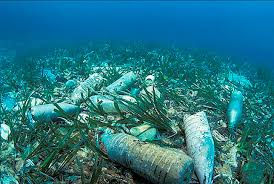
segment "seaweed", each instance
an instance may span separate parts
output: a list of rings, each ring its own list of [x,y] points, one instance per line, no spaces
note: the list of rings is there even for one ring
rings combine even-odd
[[[188,49],[154,43],[132,42],[99,42],[73,44],[55,48],[45,55],[35,50],[17,55],[13,62],[6,61],[1,63],[1,94],[12,91],[18,92],[17,99],[24,102],[18,112],[8,112],[2,106],[0,110],[1,121],[10,126],[12,130],[9,141],[14,143],[18,158],[11,157],[7,159],[12,169],[22,161],[20,169],[13,169],[19,178],[20,183],[58,182],[76,182],[76,180],[88,183],[100,182],[101,176],[105,177],[104,181],[109,181],[105,175],[103,166],[108,168],[107,156],[100,147],[98,137],[104,128],[111,128],[116,132],[128,132],[128,128],[147,122],[152,126],[159,129],[161,137],[176,132],[174,122],[181,121],[183,114],[192,114],[202,110],[207,112],[211,129],[216,130],[229,140],[237,143],[240,165],[232,174],[230,181],[239,181],[244,182],[248,173],[254,174],[253,166],[259,165],[264,167],[262,183],[273,183],[273,153],[271,145],[272,137],[274,93],[273,72],[264,68],[252,68],[246,64],[242,65],[236,64],[236,60],[229,57],[221,57],[209,52],[198,49]],[[100,86],[96,86],[95,92],[89,94],[109,95],[114,102],[117,114],[113,116],[106,113],[100,105],[92,104],[89,99],[81,104],[87,117],[72,117],[67,114],[58,106],[57,102],[64,101],[70,101],[70,95],[63,91],[64,87],[64,80],[53,83],[48,82],[41,73],[45,67],[51,70],[57,75],[65,79],[79,80],[86,77],[94,71],[102,72],[105,82]],[[131,102],[113,94],[104,91],[104,87],[118,79],[123,72],[134,71],[139,74],[138,80],[134,87],[138,86],[144,88],[144,93],[139,96],[132,96],[126,90],[125,94],[135,98],[137,102]],[[30,106],[30,97],[38,97],[46,103],[54,103],[58,111],[62,116],[58,121],[47,123],[39,122],[33,127],[29,127],[26,113]],[[237,129],[235,137],[228,137],[225,114],[230,94],[234,89],[242,91],[244,98],[244,111],[241,123]],[[229,69],[248,77],[254,85],[250,89],[224,79]],[[142,79],[151,74],[156,78],[155,85],[161,92],[163,99],[156,96],[155,89],[149,93],[142,84]],[[130,177],[125,179],[120,168],[113,167],[117,169],[119,177],[111,175],[121,182],[133,182]],[[121,104],[129,108],[127,112],[121,112]],[[84,151],[88,155],[83,158],[78,154]],[[224,164],[216,157],[216,163]],[[215,177],[220,179],[225,177],[225,175]],[[217,151],[223,153],[222,148]],[[178,146],[184,148],[184,144]],[[222,145],[223,141],[217,144]]]
[[[77,119],[66,114],[57,103],[54,103],[59,113],[68,121],[72,121],[72,124],[54,123],[54,122],[46,124],[42,122],[37,122],[34,129],[28,129],[23,123],[13,127],[11,136],[15,144],[15,146],[21,157],[24,161],[22,168],[19,177],[21,182],[31,182],[33,183],[51,181],[58,175],[65,175],[65,168],[70,163],[77,158],[77,152],[84,147],[91,151],[96,153],[96,159],[98,163],[101,158],[106,158],[106,155],[90,141],[89,132],[95,131],[87,124],[83,124]],[[29,100],[26,100],[19,113],[22,115],[22,120],[27,121],[24,117],[29,105]],[[91,177],[98,177],[98,175],[100,164],[96,163],[94,166],[94,173]],[[25,166],[29,162],[33,163],[31,167]],[[92,182],[96,180],[91,178]],[[42,100],[46,101],[48,100],[44,99]],[[83,175],[83,173],[79,175]]]

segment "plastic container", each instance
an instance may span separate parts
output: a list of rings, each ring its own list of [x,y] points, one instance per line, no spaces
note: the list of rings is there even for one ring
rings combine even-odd
[[[148,75],[145,79],[145,84],[148,86],[150,86],[155,84],[155,76],[153,75]]]
[[[242,93],[239,91],[234,91],[231,96],[229,105],[228,106],[227,114],[228,122],[228,126],[230,131],[233,132],[233,131],[237,126],[241,119],[242,115],[243,97]]]
[[[94,90],[95,92],[95,87],[100,85],[102,84],[104,79],[103,78],[100,74],[96,73],[95,73],[91,75],[86,80],[80,83],[78,87],[73,90],[71,97],[72,101],[77,104],[81,103],[87,99]]]
[[[190,116],[186,116],[184,117],[183,126],[185,131],[187,148],[189,155],[193,158],[194,162],[194,166],[195,172],[201,184],[211,184],[212,182],[213,171],[214,165],[214,155],[215,153],[214,148],[214,144],[207,118],[205,113],[203,112],[199,112],[195,114]]]
[[[33,125],[34,125],[36,121],[40,121],[47,122],[54,121],[56,120],[61,116],[59,112],[55,112],[59,110],[58,109],[54,104],[43,104],[45,105],[40,105],[34,106],[30,108],[29,109],[27,113],[28,119],[30,124]],[[64,103],[58,103],[59,107],[63,109],[66,114],[71,116],[76,115],[78,115],[80,112],[80,107],[75,105]]]
[[[138,174],[142,176],[148,180],[154,183],[158,183],[179,184],[189,183],[193,172],[193,160],[182,151],[177,149],[168,148],[164,148],[157,145],[152,144],[139,141],[136,137],[123,133],[118,134],[103,134],[102,139],[103,145],[105,146],[107,153],[111,160],[117,162],[126,167],[131,169]]]
[[[30,97],[29,102],[28,106],[29,105],[31,107],[38,105],[40,105],[44,103],[44,101],[38,98],[36,98]],[[17,112],[18,110],[22,109],[24,105],[26,102],[27,101],[19,101],[15,107],[14,106],[13,111]]]
[[[106,90],[111,93],[118,93],[127,89],[132,85],[134,84],[137,78],[137,75],[133,72],[129,72],[125,74],[120,78],[113,83],[106,87]]]
[[[140,93],[140,95],[147,99],[149,98],[147,96],[149,95],[153,97],[154,93],[155,95],[159,100],[160,98],[161,100],[162,96],[159,90],[153,85],[152,86],[148,86],[145,91],[144,88]]]
[[[9,136],[11,132],[10,128],[7,124],[3,123],[0,125],[0,137],[5,140],[8,140],[8,136]]]
[[[116,114],[114,113],[119,113],[119,112],[116,106],[115,107],[115,102],[112,96],[102,95],[93,95],[95,96],[91,96],[90,99],[91,101],[95,106],[97,108],[100,106],[105,113]],[[133,103],[137,101],[132,97],[127,95],[120,95],[119,98],[120,98],[127,101],[133,102]],[[128,107],[125,105],[118,102],[117,103],[117,104],[119,108],[120,112],[125,112],[129,111]],[[127,102],[122,102],[125,103]]]
[[[134,127],[130,129],[130,134],[138,138],[139,140],[144,141],[152,141],[157,139],[157,133],[158,133],[156,128],[153,127],[149,124],[146,123],[142,124],[138,126]]]

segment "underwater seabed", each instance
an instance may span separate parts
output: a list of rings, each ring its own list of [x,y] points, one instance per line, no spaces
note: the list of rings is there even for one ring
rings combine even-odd
[[[273,131],[274,127],[274,83],[273,72],[244,63],[233,62],[227,58],[193,50],[147,45],[143,43],[115,44],[104,42],[65,48],[56,48],[44,55],[29,52],[18,56],[14,51],[4,48],[0,50],[1,117],[0,140],[0,183],[134,183],[139,184],[150,183],[243,183],[252,184],[273,183],[274,149]]]

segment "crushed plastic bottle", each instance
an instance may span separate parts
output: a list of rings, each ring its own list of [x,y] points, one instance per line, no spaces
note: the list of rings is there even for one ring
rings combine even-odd
[[[131,169],[138,174],[142,176],[148,180],[154,183],[185,184],[189,183],[193,172],[193,160],[182,151],[177,149],[160,147],[160,146],[153,144],[142,142],[135,137],[124,133],[113,134],[105,133],[102,137],[102,141],[107,153],[111,160],[115,161],[126,167]]]

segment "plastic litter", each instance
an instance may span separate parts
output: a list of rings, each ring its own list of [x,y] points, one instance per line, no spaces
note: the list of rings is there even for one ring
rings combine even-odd
[[[205,112],[199,112],[195,114],[190,116],[186,116],[184,117],[183,126],[185,131],[186,137],[187,149],[191,157],[193,158],[195,171],[201,184],[211,184],[212,180],[214,163],[214,144],[207,118]]]
[[[126,112],[129,110],[127,106],[125,104],[127,103],[123,101],[123,103],[117,102],[117,104],[115,104],[115,101],[113,97],[108,95],[104,96],[105,95],[95,95],[90,97],[91,102],[95,105],[96,108],[100,108],[106,113],[119,113],[119,111],[122,112]],[[122,100],[129,101],[135,103],[136,101],[133,97],[126,95],[120,95],[119,98],[124,99]],[[119,110],[117,108],[118,106]]]
[[[148,94],[152,96],[155,94],[156,97],[160,99],[162,96],[159,90],[153,85],[152,86],[148,86],[145,91],[144,88],[140,93],[140,95],[146,98],[148,97],[146,97]]]
[[[137,75],[133,72],[129,72],[127,73],[117,80],[108,86],[106,88],[107,91],[111,93],[118,93],[122,91],[127,89],[128,88],[133,84],[134,84],[137,78]]]
[[[29,101],[30,100],[29,104],[30,102],[29,106],[32,107],[36,105],[40,105],[44,103],[44,101],[39,98],[36,98],[30,97]],[[21,109],[26,102],[27,101],[19,101],[15,107],[14,106],[13,111],[15,111],[15,112]]]
[[[37,120],[38,121],[48,122],[57,120],[61,115],[58,111],[58,108],[53,104],[46,104],[42,105],[39,105],[31,107],[28,111],[27,114],[30,125],[33,126]],[[78,115],[80,112],[80,107],[75,105],[64,103],[58,103],[58,104],[66,114],[71,116],[76,115]]]
[[[135,97],[139,95],[141,90],[138,88],[133,88],[130,90],[130,94]]]
[[[154,183],[160,183],[179,184],[189,183],[193,172],[193,160],[182,151],[177,149],[168,148],[164,148],[157,145],[152,144],[139,141],[136,137],[122,133],[118,134],[103,134],[102,139],[103,144],[105,147],[108,155],[112,160],[117,162],[126,167],[131,169],[138,174],[144,177],[150,181]]]
[[[134,127],[130,129],[130,134],[138,138],[139,140],[144,141],[151,141],[156,140],[157,133],[158,133],[156,128],[152,127],[150,124],[144,123],[144,124]]]
[[[8,140],[8,137],[11,132],[10,128],[7,124],[3,123],[2,123],[0,127],[0,135],[2,139],[7,140]]]
[[[230,131],[233,132],[233,131],[236,127],[240,121],[241,120],[242,112],[243,100],[243,96],[241,92],[239,91],[234,91],[231,96],[229,105],[228,106],[227,114],[228,120],[228,126]]]
[[[236,74],[232,72],[229,72],[228,77],[228,79],[229,81],[238,83],[243,86],[248,88],[251,87],[252,87],[252,86],[251,82],[247,79],[246,78],[246,77]]]
[[[91,93],[95,91],[96,86],[97,86],[101,85],[104,79],[103,78],[100,74],[96,73],[95,73],[91,75],[86,80],[80,83],[78,87],[74,90],[71,96],[72,101],[77,104],[78,104],[84,101],[89,97]]]
[[[148,75],[145,79],[145,84],[148,86],[150,86],[154,84],[155,82],[155,76],[153,75]]]

